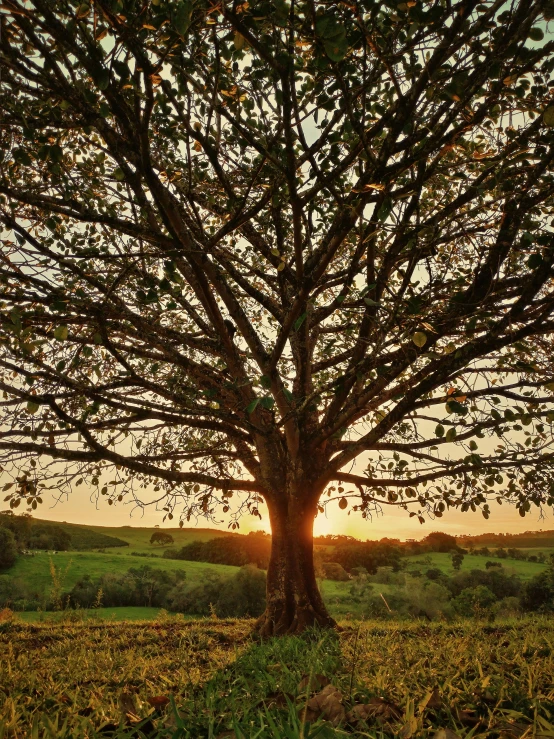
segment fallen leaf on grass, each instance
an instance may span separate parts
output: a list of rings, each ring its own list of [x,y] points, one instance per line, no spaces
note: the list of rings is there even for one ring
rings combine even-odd
[[[439,690],[436,686],[425,701],[422,705],[422,709],[437,710],[442,707],[442,701]]]
[[[457,718],[463,725],[473,727],[478,725],[482,721],[474,709],[458,709],[454,712]]]
[[[433,739],[461,739],[455,732],[448,728],[441,728],[434,734]]]
[[[313,674],[311,675],[304,675],[298,685],[297,689],[298,693],[303,693],[307,692],[307,688],[310,692],[314,691],[321,690],[330,684],[330,680],[325,675],[319,674]]]
[[[153,696],[147,699],[148,704],[159,711],[169,704],[170,701],[168,697],[164,696]]]
[[[346,716],[348,723],[355,724],[359,721],[368,722],[372,720],[376,720],[382,724],[392,721],[398,721],[402,718],[403,714],[402,710],[396,705],[381,698],[376,697],[371,699],[367,704],[356,704]]]
[[[521,739],[532,732],[533,725],[522,722],[508,720],[503,722],[499,725],[494,727],[499,733],[500,739]]]
[[[402,727],[399,733],[400,739],[410,739],[417,732],[418,726],[418,721],[413,715]]]
[[[345,710],[342,704],[343,697],[341,692],[333,685],[329,684],[318,693],[308,700],[304,707],[301,707],[298,711],[300,718],[310,722],[314,721],[321,717],[332,723],[335,727],[345,716]]]
[[[135,700],[135,696],[131,693],[125,690],[120,693],[119,698],[119,706],[122,713],[132,721],[136,721],[140,720],[137,714],[138,711]]]

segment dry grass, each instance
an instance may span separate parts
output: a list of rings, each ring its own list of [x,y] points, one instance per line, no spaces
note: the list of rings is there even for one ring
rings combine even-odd
[[[529,619],[500,624],[346,624],[342,634],[314,634],[259,643],[250,637],[251,621],[182,621],[169,618],[157,622],[111,623],[72,622],[34,625],[9,620],[0,624],[0,738],[61,739],[95,737],[213,738],[234,736],[245,739],[303,739],[346,736],[375,737],[397,735],[404,739],[433,736],[439,728],[448,728],[466,739],[485,737],[554,737],[554,623],[547,618]],[[346,710],[380,697],[399,708],[400,720],[329,724],[322,715],[310,724],[304,724],[302,706],[307,694],[299,682],[309,672],[323,674],[339,689]],[[168,697],[170,704],[154,709],[152,697]],[[424,706],[435,687],[434,708]]]

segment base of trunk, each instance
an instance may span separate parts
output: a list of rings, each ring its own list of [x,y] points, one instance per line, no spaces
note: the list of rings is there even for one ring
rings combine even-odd
[[[324,610],[317,609],[311,605],[303,605],[297,604],[291,614],[290,609],[269,607],[257,620],[253,631],[261,637],[266,637],[299,634],[310,628],[339,629],[336,621]]]

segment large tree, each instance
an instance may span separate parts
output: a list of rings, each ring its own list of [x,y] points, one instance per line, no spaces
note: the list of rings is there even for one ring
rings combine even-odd
[[[316,585],[312,554],[313,517],[333,500],[369,518],[385,504],[402,507],[421,519],[455,508],[488,511],[489,498],[513,502],[521,513],[554,502],[552,431],[553,412],[554,248],[554,102],[551,97],[554,41],[544,36],[554,7],[543,0],[382,1],[229,0],[5,0],[2,6],[0,215],[1,399],[0,447],[9,503],[36,506],[46,488],[62,494],[83,483],[110,502],[157,500],[169,517],[214,516],[218,505],[234,517],[267,505],[273,533],[266,610],[258,625],[263,634],[293,632],[311,624],[332,625]]]

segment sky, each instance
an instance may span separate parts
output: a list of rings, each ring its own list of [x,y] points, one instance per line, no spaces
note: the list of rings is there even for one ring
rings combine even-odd
[[[315,535],[336,534],[347,534],[363,540],[387,537],[402,539],[421,539],[432,531],[440,530],[453,535],[474,534],[490,532],[501,533],[513,533],[544,529],[554,529],[554,517],[551,513],[541,521],[537,508],[525,517],[521,518],[514,507],[490,503],[491,515],[488,521],[479,513],[452,511],[446,512],[441,519],[429,520],[422,525],[404,511],[396,509],[386,509],[380,517],[374,517],[372,521],[363,520],[358,513],[339,510],[336,501],[328,506],[327,513],[318,515],[315,522]],[[96,504],[89,496],[83,486],[73,492],[65,502],[57,502],[47,494],[43,496],[43,503],[34,514],[38,518],[57,521],[105,526],[146,526],[175,527],[176,520],[163,522],[164,512],[149,508],[142,512],[120,502],[110,507],[103,498]],[[268,515],[264,515],[261,520],[248,515],[241,519],[240,533],[263,529],[269,531]],[[200,519],[195,524],[200,528],[228,528],[229,519],[222,514],[216,517],[219,524]]]

